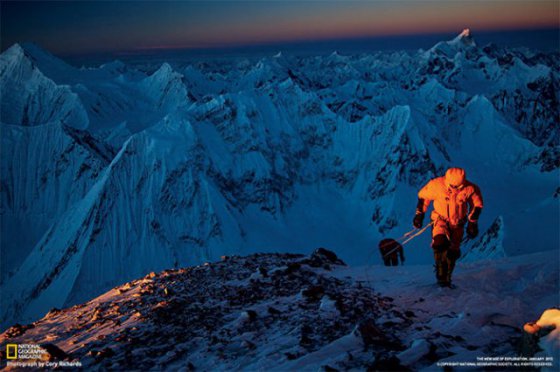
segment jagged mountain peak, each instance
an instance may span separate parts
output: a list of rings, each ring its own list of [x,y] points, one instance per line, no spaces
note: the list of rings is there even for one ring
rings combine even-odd
[[[59,71],[69,71],[63,62],[46,54],[44,58],[38,55],[34,56],[19,44],[15,44],[0,55],[0,83],[5,91],[14,93],[2,95],[1,103],[1,110],[2,122],[8,124],[27,126],[41,125],[58,121],[76,128],[85,128],[90,124],[87,114],[79,98],[68,86],[56,84],[50,77],[46,75],[44,69],[50,72]]]
[[[463,30],[459,35],[461,37],[470,37],[470,29],[467,28]]]
[[[476,43],[469,28],[465,28],[458,36],[448,43],[454,44],[458,44],[460,43],[467,46],[476,46]]]
[[[448,58],[452,59],[459,53],[467,53],[477,47],[471,32],[468,28],[463,30],[460,34],[453,39],[449,41],[443,41],[439,42],[426,52],[428,56],[436,55],[442,55]]]
[[[479,108],[483,108],[483,111],[486,112],[490,111],[493,113],[495,112],[495,108],[492,104],[488,99],[488,98],[483,95],[474,95],[468,102],[466,107],[471,109],[474,110],[478,110]]]
[[[162,74],[168,74],[173,72],[173,69],[169,63],[165,62],[164,62],[157,71],[157,73]]]
[[[349,57],[341,54],[337,51],[333,51],[330,55],[326,57],[325,62],[329,65],[341,65],[345,64],[348,61]]]
[[[30,55],[31,55],[36,58],[40,58],[55,59],[61,62],[63,62],[63,61],[56,57],[51,53],[37,44],[30,42],[24,42],[22,43],[21,44],[21,48]]]
[[[4,51],[1,55],[7,55],[17,57],[26,57],[32,60],[48,60],[46,59],[56,60],[61,63],[66,63],[61,60],[46,50],[42,48],[38,45],[34,43],[30,42],[24,42],[20,43],[16,43],[11,46]]]
[[[17,43],[10,47],[0,54],[0,62],[2,70],[0,70],[0,75],[5,75],[5,69],[10,67],[11,65],[20,69],[27,67],[30,69],[36,68],[34,61],[31,57],[22,46],[21,44]]]
[[[25,55],[48,77],[58,83],[67,83],[67,77],[77,74],[77,69],[51,53],[49,51],[34,43],[26,42],[21,44],[22,49],[25,51]]]
[[[154,100],[158,108],[169,110],[186,105],[189,101],[187,89],[183,81],[184,76],[180,73],[174,70],[169,63],[165,62],[153,74],[145,78],[141,83],[142,88],[146,94]]]
[[[22,47],[19,43],[15,43],[4,51],[3,53],[2,51],[2,55],[8,57],[8,56],[13,58],[18,57],[22,57],[25,53],[23,48]]]
[[[178,77],[182,77],[183,75],[178,72],[174,70],[170,64],[166,62],[164,62],[154,73],[147,78],[148,79],[154,81],[158,80],[160,81],[164,81],[173,79]]]

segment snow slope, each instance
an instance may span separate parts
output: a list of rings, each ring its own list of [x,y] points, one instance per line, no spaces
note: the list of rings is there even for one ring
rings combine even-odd
[[[434,370],[443,363],[477,363],[479,357],[532,357],[521,353],[520,344],[524,322],[537,319],[544,310],[558,304],[559,264],[557,251],[457,265],[455,279],[456,289],[436,287],[431,266],[424,265],[399,267],[369,266],[348,267],[330,251],[319,249],[309,256],[293,254],[257,254],[245,257],[224,257],[222,261],[189,268],[154,273],[117,287],[86,303],[65,309],[53,309],[42,319],[31,324],[14,326],[0,335],[0,342],[49,344],[59,349],[57,360],[80,361],[86,369],[120,369],[281,370],[356,369]],[[556,353],[554,369],[558,366],[558,348],[550,344],[549,352]]]
[[[416,322],[422,325],[406,339],[410,345],[421,350],[425,344],[436,344],[442,352],[439,362],[476,362],[478,356],[516,356],[513,346],[522,335],[521,330],[525,322],[536,320],[545,309],[557,307],[560,302],[559,279],[560,253],[556,250],[507,258],[489,258],[466,263],[459,263],[455,269],[453,282],[458,286],[453,290],[437,288],[434,284],[434,274],[432,266],[413,266],[362,268],[349,269],[339,275],[350,275],[364,280],[382,295],[393,297],[396,305],[413,311],[417,316]],[[414,369],[423,369],[418,364],[421,356],[411,350],[406,356]],[[439,332],[442,339],[436,342],[432,337]],[[558,359],[556,354],[555,362],[557,367]]]
[[[51,226],[56,221],[74,204],[78,202],[85,196],[114,156],[112,148],[96,140],[86,132],[73,129],[58,122],[53,122],[31,127],[0,124],[2,153],[0,161],[2,210],[1,227],[1,280],[14,273],[36,244]]]

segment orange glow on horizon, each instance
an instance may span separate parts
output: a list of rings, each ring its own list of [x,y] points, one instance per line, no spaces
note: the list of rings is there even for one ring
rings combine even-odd
[[[507,3],[503,2],[493,3],[474,2],[467,5],[463,3],[459,12],[452,4],[448,4],[439,12],[434,12],[434,8],[421,3],[411,4],[406,12],[401,9],[389,8],[373,11],[365,7],[367,3],[356,4],[356,8],[345,9],[331,15],[323,13],[317,14],[294,15],[288,19],[278,18],[262,19],[235,25],[224,24],[209,31],[203,32],[194,31],[198,35],[196,42],[186,41],[184,34],[179,31],[168,35],[166,44],[140,45],[137,49],[209,48],[242,45],[253,45],[282,42],[314,41],[366,37],[403,36],[417,34],[458,33],[464,28],[472,28],[474,35],[481,31],[489,31],[560,27],[559,7],[557,3],[550,1],[545,6],[532,7],[525,3]]]
[[[257,1],[218,0],[214,1],[200,1],[156,2],[152,1],[108,2],[5,2],[1,13],[2,35],[1,43],[3,50],[16,42],[32,41],[54,52],[71,53],[144,50],[212,48],[292,42],[395,36],[459,33],[464,27],[471,27],[475,36],[479,32],[488,31],[554,28],[560,27],[560,2],[556,0],[490,0],[486,1],[462,0],[383,0],[361,1],[356,0],[302,1]]]

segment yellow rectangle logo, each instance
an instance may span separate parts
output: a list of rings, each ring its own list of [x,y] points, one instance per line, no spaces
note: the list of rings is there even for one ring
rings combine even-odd
[[[17,359],[18,351],[18,345],[16,344],[7,344],[6,347],[6,359]]]

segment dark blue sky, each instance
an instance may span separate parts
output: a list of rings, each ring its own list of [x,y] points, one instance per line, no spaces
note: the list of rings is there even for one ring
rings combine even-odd
[[[516,0],[512,1],[446,1],[442,0],[406,1],[207,1],[160,2],[142,1],[113,2],[109,1],[55,2],[1,2],[1,46],[2,50],[17,42],[32,41],[56,53],[69,55],[82,53],[191,48],[209,48],[282,43],[296,43],[304,41],[376,38],[397,35],[407,35],[457,33],[467,26],[477,33],[495,30],[520,30],[559,27],[559,2],[555,0],[535,1]]]

